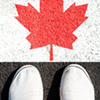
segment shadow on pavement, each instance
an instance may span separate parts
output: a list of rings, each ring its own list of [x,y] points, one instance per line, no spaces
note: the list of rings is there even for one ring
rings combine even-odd
[[[66,67],[62,68],[56,72],[56,73],[53,80],[50,90],[47,97],[47,100],[60,100],[60,95],[59,97],[60,90],[59,92],[61,78],[63,71],[65,68]]]
[[[11,84],[13,77],[17,70],[15,70],[15,71],[11,73],[11,74],[8,78],[1,93],[1,100],[8,100],[9,92],[9,88]]]

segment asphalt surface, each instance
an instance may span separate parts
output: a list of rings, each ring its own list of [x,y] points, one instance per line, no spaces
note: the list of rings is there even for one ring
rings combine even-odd
[[[0,95],[1,93],[0,98],[1,96],[0,100],[8,100],[8,93],[10,84],[15,73],[17,69],[24,65],[29,64],[36,66],[39,70],[41,74],[44,88],[44,100],[60,100],[59,95],[59,88],[61,76],[64,69],[67,65],[75,63],[73,62],[63,62],[55,63],[57,62],[53,63],[52,62],[50,63],[26,63],[28,62],[24,63],[25,62],[21,63],[22,62],[18,63],[14,63],[10,62],[8,63],[0,63]],[[94,100],[100,100],[100,63],[87,62],[86,64],[86,62],[78,63],[78,62],[76,63],[81,65],[86,69],[90,76],[94,86],[95,90],[95,97],[96,99]]]

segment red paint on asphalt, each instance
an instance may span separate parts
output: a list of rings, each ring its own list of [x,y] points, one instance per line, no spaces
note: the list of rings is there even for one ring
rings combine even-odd
[[[73,42],[78,38],[72,33],[89,17],[85,17],[85,15],[87,8],[87,4],[78,6],[75,5],[75,3],[70,6],[64,13],[63,10],[63,0],[40,0],[40,12],[39,12],[29,3],[28,2],[28,6],[16,5],[16,6],[18,13],[19,16],[17,17],[15,17],[21,24],[31,32],[29,36],[27,36],[27,40],[31,43],[31,48],[29,49],[32,49],[49,45],[49,43],[51,47],[50,50],[50,60],[53,60],[53,44],[58,46],[70,49],[73,49],[73,45],[72,47]]]

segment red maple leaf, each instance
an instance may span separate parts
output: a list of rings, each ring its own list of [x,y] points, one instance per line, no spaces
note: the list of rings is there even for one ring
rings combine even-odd
[[[63,10],[63,0],[40,0],[40,12],[39,12],[29,3],[28,2],[28,6],[24,6],[15,4],[18,12],[19,17],[15,17],[21,24],[31,32],[29,36],[27,36],[27,40],[31,43],[31,48],[29,49],[32,49],[49,45],[49,44],[51,45],[50,52],[50,60],[53,60],[53,44],[58,46],[70,49],[73,49],[73,45],[72,47],[73,42],[78,38],[72,33],[89,17],[85,17],[86,9],[87,11],[87,6],[88,4],[77,6],[76,7],[75,3],[70,6],[64,13]]]

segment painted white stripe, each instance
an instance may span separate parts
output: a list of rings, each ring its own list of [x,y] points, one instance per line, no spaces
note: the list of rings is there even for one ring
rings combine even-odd
[[[0,62],[9,61],[25,61],[29,62],[40,61],[49,61],[49,52],[50,48],[49,45],[45,47],[30,50],[30,43],[26,40],[26,36],[30,34],[30,32],[21,25],[14,17],[15,16],[17,16],[17,12],[15,7],[14,4],[15,3],[26,5],[27,5],[28,0],[14,0],[16,1],[10,0],[11,1],[5,0],[0,0]],[[100,1],[98,0],[75,0],[64,0],[64,11],[74,2],[76,1],[76,4],[79,5],[89,3],[88,9],[86,15],[87,16],[89,17],[74,33],[78,38],[73,45],[74,50],[68,50],[70,49],[54,46],[54,61],[93,61],[97,62],[100,61]],[[29,1],[39,12],[39,1],[37,0],[29,0]]]

